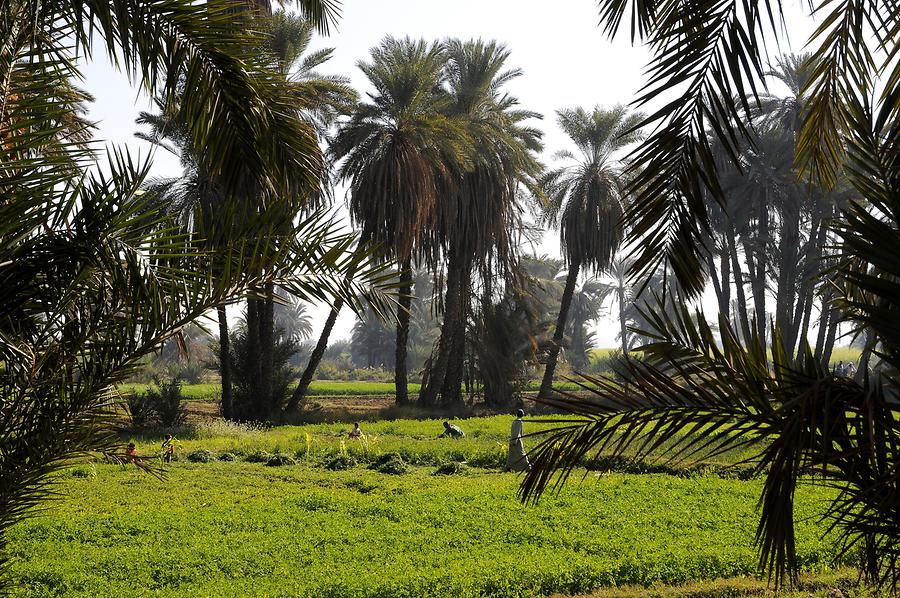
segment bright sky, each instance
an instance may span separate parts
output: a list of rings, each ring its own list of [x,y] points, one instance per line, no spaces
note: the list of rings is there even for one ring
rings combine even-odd
[[[619,40],[609,41],[598,29],[596,5],[592,0],[480,0],[432,1],[412,0],[345,0],[338,28],[329,38],[315,41],[315,47],[335,47],[334,57],[321,71],[327,73],[348,75],[361,93],[367,89],[365,79],[355,65],[386,35],[420,37],[430,40],[450,37],[496,39],[511,48],[509,66],[523,69],[525,73],[507,88],[520,99],[522,107],[544,114],[544,121],[536,124],[545,132],[546,159],[556,151],[567,147],[566,138],[555,124],[555,110],[565,107],[624,104],[632,101],[640,87],[648,53],[642,48],[631,48],[626,26]],[[99,123],[99,138],[114,144],[127,144],[132,151],[145,157],[152,147],[132,136],[136,129],[134,120],[140,110],[148,109],[148,103],[123,76],[101,59],[85,66],[86,88],[97,97],[90,116]],[[787,28],[792,46],[780,50],[799,52],[812,31],[813,21],[806,16],[800,0],[785,4]],[[597,324],[597,339],[600,346],[615,346],[618,322],[604,317]],[[154,172],[175,176],[181,171],[175,158],[158,149],[154,156]],[[349,312],[340,318],[331,338],[348,338],[354,319]],[[539,251],[558,256],[558,237],[549,233]],[[315,308],[317,332],[327,315],[327,307]]]

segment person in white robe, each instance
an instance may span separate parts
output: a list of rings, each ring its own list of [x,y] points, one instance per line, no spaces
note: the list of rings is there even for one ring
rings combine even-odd
[[[524,411],[520,409],[516,412],[517,418],[512,422],[507,461],[506,466],[506,471],[513,471],[518,472],[530,470],[531,466],[524,448],[523,439],[524,428],[523,423]]]

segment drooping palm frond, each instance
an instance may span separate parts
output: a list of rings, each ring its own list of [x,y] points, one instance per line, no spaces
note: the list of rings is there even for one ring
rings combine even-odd
[[[275,77],[259,52],[260,36],[236,25],[236,20],[251,18],[243,3],[218,3],[208,6],[177,0],[148,3],[119,0],[115,2],[71,1],[53,2],[14,2],[22,19],[12,25],[27,36],[41,30],[55,31],[64,44],[42,48],[43,52],[65,52],[73,39],[89,56],[103,50],[134,79],[145,85],[152,95],[184,93],[188,127],[195,146],[202,149],[201,159],[209,170],[226,178],[231,189],[255,186],[265,190],[303,193],[316,188],[321,159],[314,133],[290,116],[291,97],[284,84]],[[297,171],[307,173],[299,188]],[[308,2],[310,11],[322,2]]]
[[[796,487],[814,473],[843,491],[827,514],[833,516],[845,549],[862,540],[889,547],[900,505],[894,448],[900,440],[899,407],[885,398],[896,389],[891,381],[864,387],[846,378],[835,378],[807,352],[800,364],[790,361],[775,333],[771,367],[764,347],[757,339],[744,348],[727,322],[719,321],[725,341],[723,345],[701,314],[682,306],[668,312],[661,307],[644,313],[652,328],[641,332],[653,340],[641,348],[642,360],[625,360],[622,373],[630,381],[626,387],[609,378],[583,377],[584,393],[540,401],[579,416],[550,431],[533,452],[533,469],[524,480],[520,491],[525,499],[536,500],[545,489],[561,485],[573,470],[597,454],[638,459],[661,458],[668,460],[703,459],[739,449],[752,455],[750,461],[764,478],[757,538],[761,568],[768,570],[779,584],[793,579],[798,566],[794,541],[793,495]],[[877,552],[877,564],[890,570],[894,548]]]
[[[651,272],[662,259],[672,266],[689,297],[701,292],[705,278],[701,257],[709,219],[701,197],[707,193],[721,203],[723,197],[713,147],[718,142],[729,156],[736,157],[740,145],[750,139],[749,123],[755,107],[762,103],[758,92],[764,87],[766,39],[781,40],[784,34],[780,1],[744,2],[714,2],[690,6],[653,3],[630,3],[623,0],[600,0],[601,26],[608,35],[616,35],[630,6],[631,40],[648,44],[653,54],[648,70],[650,77],[637,103],[661,99],[663,105],[644,122],[656,127],[634,155],[634,161],[642,167],[632,184],[636,199],[626,216],[636,235],[643,237],[634,274]],[[826,0],[810,4],[810,9],[825,15],[811,42],[811,75],[800,82],[807,101],[796,155],[801,170],[826,188],[834,185],[843,153],[841,137],[848,131],[850,98],[865,97],[880,87],[880,101],[887,101],[900,81],[900,61],[896,52],[900,18],[900,11],[894,3],[871,0],[840,2]],[[883,76],[885,86],[876,86],[875,78]]]

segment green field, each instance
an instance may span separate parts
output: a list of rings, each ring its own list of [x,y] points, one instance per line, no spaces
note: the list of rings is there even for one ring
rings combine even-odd
[[[358,397],[375,396],[393,396],[395,388],[394,383],[384,382],[362,381],[342,381],[320,380],[311,382],[307,395],[311,397],[338,396]],[[205,383],[201,384],[186,384],[182,386],[182,394],[186,399],[194,401],[219,401],[221,394],[221,386],[216,383]],[[150,384],[128,383],[118,387],[120,393],[143,392],[150,388]],[[558,390],[575,390],[579,388],[576,384],[569,382],[562,382],[555,385]],[[420,384],[411,382],[408,386],[408,392],[415,396],[420,391]],[[537,391],[540,386],[540,381],[530,381],[524,390],[531,391]]]
[[[462,441],[436,440],[441,425],[436,420],[383,422],[364,426],[366,442],[344,440],[347,425],[318,425],[257,430],[213,421],[180,439],[179,461],[170,465],[162,481],[133,468],[99,463],[78,466],[61,474],[57,488],[62,498],[44,515],[14,527],[10,532],[13,573],[29,596],[484,596],[540,596],[558,592],[575,593],[624,584],[648,585],[754,574],[756,558],[752,544],[760,482],[684,471],[675,475],[593,471],[582,483],[572,482],[558,495],[547,495],[537,506],[523,506],[517,499],[518,476],[501,472],[509,417],[460,420],[469,437]],[[831,491],[804,485],[797,493],[798,548],[805,571],[828,571],[835,553],[818,520]],[[366,464],[394,450],[414,464],[408,473],[393,476],[368,469]],[[259,450],[295,456],[297,464],[274,467],[246,461]],[[200,448],[237,460],[190,463],[184,457]],[[357,457],[360,463],[348,470],[330,471],[325,466],[341,453]],[[437,464],[464,459],[470,464],[455,475],[434,475]],[[140,454],[155,454],[159,437],[136,438]],[[532,419],[528,432],[542,424]]]
[[[390,382],[329,380],[315,380],[310,385],[307,396],[312,397],[374,397],[393,396],[395,385]],[[183,385],[182,393],[185,398],[192,401],[218,401],[221,395],[220,385],[216,383]],[[836,347],[833,352],[831,362],[836,365],[839,361],[858,361],[860,353],[858,349],[847,347]],[[131,383],[118,386],[121,393],[146,391],[150,385]],[[578,384],[568,381],[559,381],[554,387],[558,390],[580,390]],[[614,349],[593,349],[592,360],[607,358]],[[528,392],[536,392],[540,386],[540,380],[530,380],[523,389]],[[419,383],[409,383],[408,388],[409,393],[415,396],[420,390]]]

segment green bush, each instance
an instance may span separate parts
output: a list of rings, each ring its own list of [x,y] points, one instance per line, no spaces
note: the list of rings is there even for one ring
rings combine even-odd
[[[215,459],[213,453],[205,449],[197,449],[187,454],[187,460],[194,463],[209,463]]]
[[[159,424],[165,428],[175,428],[184,424],[187,416],[184,400],[182,396],[182,385],[179,377],[175,377],[166,382],[156,381],[155,388],[150,388],[147,392],[153,403]]]
[[[345,470],[350,469],[356,466],[357,462],[355,458],[344,455],[337,455],[326,461],[324,467],[329,470],[334,471]]]
[[[274,454],[267,460],[265,464],[270,467],[290,465],[295,465],[296,461],[294,458],[287,455],[281,454]]]
[[[70,475],[75,478],[96,478],[96,469],[92,463],[87,466],[83,466],[75,467],[70,470]]]
[[[267,463],[273,455],[265,451],[254,451],[246,456],[244,460],[251,463]]]
[[[373,462],[369,468],[384,474],[397,475],[405,474],[409,472],[409,467],[399,453],[386,453],[388,454],[382,455]]]
[[[233,453],[230,452],[226,452],[219,455],[218,458],[219,461],[224,461],[228,462],[235,461],[237,456]]]
[[[132,429],[138,430],[150,427],[156,424],[158,416],[154,397],[148,392],[132,392],[125,395],[125,400],[124,407],[130,419]]]
[[[468,467],[465,463],[455,462],[449,462],[439,466],[433,473],[433,475],[453,475],[465,473],[468,469]]]

